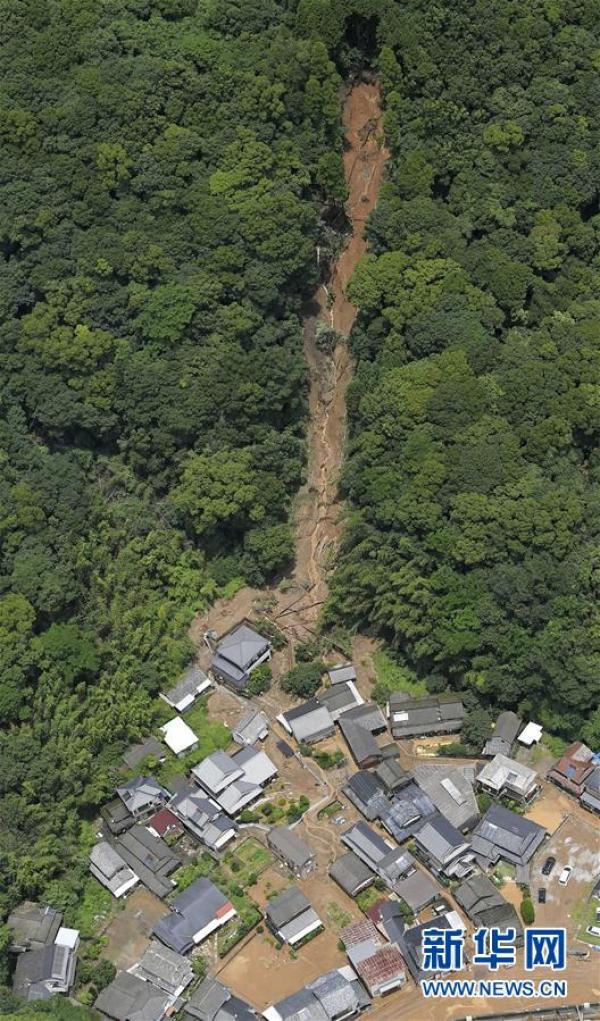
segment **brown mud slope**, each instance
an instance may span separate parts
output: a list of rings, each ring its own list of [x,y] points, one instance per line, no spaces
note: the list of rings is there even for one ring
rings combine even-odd
[[[321,311],[318,317],[333,327],[342,337],[332,355],[319,351],[315,342],[316,318],[309,318],[305,324],[304,348],[311,379],[309,400],[310,422],[308,433],[309,462],[307,483],[298,497],[295,582],[307,593],[296,609],[307,623],[314,621],[327,594],[326,569],[339,541],[341,509],[338,498],[338,480],[343,458],[346,430],[346,391],[352,375],[352,364],[347,342],[358,311],[346,297],[346,288],[359,261],[366,251],[364,233],[366,220],[376,204],[387,154],[382,142],[379,87],[375,84],[360,83],[349,92],[345,103],[343,118],[346,142],[344,157],[345,174],[349,192],[346,211],[351,227],[350,239],[333,269],[330,281],[319,288],[315,299]]]
[[[262,604],[269,604],[270,614],[291,641],[307,639],[313,631],[321,607],[328,594],[326,575],[339,539],[341,528],[341,507],[338,496],[338,481],[343,458],[346,433],[346,391],[352,375],[352,363],[346,342],[358,312],[346,296],[346,288],[360,259],[366,251],[364,236],[365,222],[376,204],[387,153],[383,147],[379,87],[375,84],[360,83],[347,93],[343,114],[346,144],[344,156],[345,174],[349,192],[345,210],[352,229],[348,242],[333,268],[330,280],[319,288],[312,305],[321,311],[306,318],[304,329],[304,350],[310,373],[308,444],[309,458],[307,481],[298,495],[295,518],[296,559],[292,582],[283,593],[280,589],[260,591],[244,588],[231,600],[220,600],[193,623],[189,634],[198,645],[204,632],[209,626],[221,634]],[[315,341],[316,325],[320,319],[333,327],[342,337],[332,354],[319,351]]]

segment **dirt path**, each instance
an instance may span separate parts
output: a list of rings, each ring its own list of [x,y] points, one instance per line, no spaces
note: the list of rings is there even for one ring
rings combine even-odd
[[[307,595],[293,609],[307,623],[314,622],[327,593],[327,566],[339,540],[341,508],[338,497],[338,482],[343,456],[346,433],[346,391],[352,375],[352,363],[346,341],[356,318],[357,310],[346,297],[346,289],[358,262],[367,249],[364,234],[365,222],[376,203],[387,153],[382,146],[381,117],[378,85],[362,83],[350,90],[346,100],[343,118],[346,142],[344,157],[345,175],[349,190],[346,211],[352,230],[349,241],[333,269],[330,281],[319,289],[315,299],[320,309],[319,317],[338,332],[341,338],[332,355],[319,351],[315,341],[317,320],[311,317],[305,324],[304,348],[311,379],[309,402],[310,420],[308,433],[309,465],[307,484],[299,495],[296,536],[297,553],[294,579]]]

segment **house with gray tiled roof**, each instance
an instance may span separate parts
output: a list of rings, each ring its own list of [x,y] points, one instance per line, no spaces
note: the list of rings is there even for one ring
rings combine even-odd
[[[474,856],[467,838],[440,813],[436,814],[425,821],[414,836],[416,852],[434,874],[460,878],[472,873],[474,866]]]
[[[317,695],[316,699],[319,703],[327,708],[333,720],[336,721],[344,713],[362,705],[364,701],[353,684],[349,683],[338,683],[333,685]]]
[[[402,767],[396,758],[386,758],[378,764],[374,772],[376,776],[381,783],[387,795],[391,796],[398,790],[407,785],[411,782],[411,776],[409,772]]]
[[[501,895],[498,889],[486,875],[476,874],[465,879],[453,892],[454,898],[476,927],[490,928],[495,927],[502,929],[515,928],[517,935],[517,942],[523,942],[523,931],[521,922],[513,905],[508,903]]]
[[[530,803],[539,792],[540,787],[536,771],[498,752],[478,773],[476,782],[478,788],[493,797],[507,797],[518,801],[524,804]]]
[[[210,668],[215,679],[239,693],[243,693],[253,670],[271,658],[272,648],[270,641],[243,622],[222,638],[212,659]]]
[[[106,841],[101,841],[92,848],[90,855],[90,870],[93,876],[113,894],[117,899],[123,896],[139,882],[139,877],[126,863],[120,854]]]
[[[164,898],[172,892],[174,884],[169,877],[182,863],[182,859],[172,850],[166,842],[152,833],[144,826],[139,823],[114,840],[113,847],[142,883],[146,887],[159,898]]]
[[[343,788],[343,792],[361,813],[369,821],[379,818],[389,809],[389,802],[385,794],[382,783],[374,773],[366,771],[358,771],[349,778]]]
[[[285,826],[271,827],[267,835],[267,843],[269,847],[280,860],[284,862],[293,873],[300,878],[304,878],[314,870],[316,863],[315,853],[306,842],[295,831]]]
[[[29,901],[24,901],[12,910],[7,919],[7,925],[11,931],[10,936],[9,950],[14,953],[22,953],[28,950],[37,950],[53,944],[62,922],[62,914],[49,906]]]
[[[165,946],[156,940],[152,940],[144,951],[141,957],[133,966],[128,969],[129,973],[147,982],[151,983],[157,988],[168,994],[174,1000],[178,998],[191,983],[194,977],[193,969],[188,959]]]
[[[149,982],[127,972],[119,972],[113,981],[101,991],[93,1007],[102,1015],[116,1021],[162,1021],[173,1002],[172,997]]]
[[[272,898],[267,904],[265,915],[268,927],[280,942],[295,946],[311,934],[322,928],[322,922],[303,892],[297,886],[292,886]]]
[[[196,988],[186,1004],[184,1017],[186,1021],[191,1018],[195,1021],[255,1021],[259,1016],[258,1012],[249,1004],[232,993],[228,988],[215,978],[208,977]]]
[[[381,759],[381,753],[376,740],[371,731],[359,723],[354,722],[345,718],[347,714],[343,714],[338,721],[339,726],[354,760],[359,768],[365,768],[376,765]]]
[[[473,828],[480,816],[474,787],[476,771],[475,765],[459,766],[432,764],[418,764],[412,771],[413,776],[418,785],[427,795],[438,811],[443,815],[460,831],[467,831]]]
[[[269,730],[269,723],[268,718],[264,712],[256,710],[252,710],[244,715],[237,725],[232,728],[232,734],[233,740],[238,744],[243,745],[255,745],[258,741],[262,741],[267,737]]]
[[[421,698],[407,698],[403,691],[390,694],[387,706],[387,712],[393,737],[397,739],[456,732],[461,730],[465,714],[463,701],[457,695],[433,695]]]
[[[137,820],[145,819],[167,804],[171,796],[170,792],[160,784],[152,777],[145,777],[139,776],[116,787],[116,793],[129,813]]]
[[[264,787],[277,775],[277,768],[263,750],[249,746],[245,746],[231,755],[221,750],[215,751],[192,769],[192,775],[201,788],[230,816],[236,816],[245,808],[262,796]]]
[[[355,897],[364,889],[372,885],[375,879],[375,874],[354,852],[349,851],[337,859],[329,868],[329,875],[349,896]]]
[[[186,669],[172,688],[160,693],[160,698],[178,712],[183,712],[192,706],[197,698],[211,688],[211,681],[198,664],[192,663]]]
[[[542,843],[548,831],[541,826],[497,804],[490,807],[471,834],[471,846],[478,862],[485,868],[495,864],[501,859],[517,866],[526,865]]]
[[[389,809],[381,818],[382,824],[400,844],[413,836],[429,817],[433,816],[437,811],[431,799],[416,783],[412,782],[396,791],[391,800]]]
[[[328,669],[328,676],[331,684],[346,683],[350,682],[355,683],[357,679],[357,675],[354,666],[350,663],[337,665]]]
[[[511,711],[504,711],[498,717],[492,731],[484,746],[482,753],[483,757],[492,758],[499,753],[509,757],[515,741],[522,727],[522,719]]]
[[[335,730],[334,721],[327,707],[313,698],[294,708],[281,713],[277,718],[288,732],[293,735],[299,744],[308,744],[315,743],[333,734]]]
[[[237,830],[237,824],[213,801],[207,797],[205,793],[186,785],[174,796],[170,804],[170,809],[181,821],[187,830],[211,850],[219,850],[235,837]]]
[[[236,910],[226,896],[208,879],[202,878],[195,881],[178,895],[170,904],[170,913],[157,922],[152,931],[159,940],[178,954],[185,954],[236,915]]]
[[[351,967],[347,966],[323,974],[300,990],[268,1007],[262,1014],[266,1021],[343,1021],[356,1017],[371,1005],[371,1000],[364,986],[359,980]]]

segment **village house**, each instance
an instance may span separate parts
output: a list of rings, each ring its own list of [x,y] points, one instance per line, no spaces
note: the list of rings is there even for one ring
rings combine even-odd
[[[351,967],[347,966],[325,973],[306,985],[300,990],[268,1007],[262,1014],[266,1021],[348,1021],[369,1008],[371,1004],[371,998]]]
[[[279,714],[277,718],[289,734],[293,735],[299,744],[310,744],[315,743],[333,734],[335,730],[334,720],[326,706],[320,704],[317,700],[313,698],[297,707]]]
[[[270,659],[272,654],[272,645],[268,640],[243,622],[222,638],[212,659],[210,669],[215,679],[239,693],[243,694],[253,670]]]
[[[230,816],[236,816],[246,807],[261,797],[266,786],[277,774],[277,768],[264,751],[250,746],[245,746],[232,755],[220,750],[215,751],[192,769],[192,775],[197,784]]]
[[[352,683],[337,683],[316,696],[316,699],[319,703],[327,708],[333,720],[337,721],[342,714],[353,708],[361,706],[364,701]]]
[[[340,937],[352,966],[372,997],[380,996],[404,985],[406,981],[405,965],[399,949],[395,944],[386,943],[371,920],[365,920],[353,924],[341,930]]]
[[[181,757],[189,753],[198,747],[198,739],[191,728],[178,715],[159,728],[163,735],[164,742],[174,755]]]
[[[269,730],[269,722],[265,713],[257,710],[250,710],[232,730],[232,735],[233,739],[237,744],[244,745],[255,745],[258,741],[262,741],[267,737]]]
[[[322,928],[322,922],[307,898],[298,887],[292,886],[270,900],[267,905],[265,913],[266,921],[269,928],[280,942],[295,946],[311,934]]]
[[[390,797],[398,790],[407,785],[411,782],[411,776],[409,772],[405,770],[395,758],[385,758],[375,769],[374,774],[382,785],[387,796]],[[385,746],[381,751],[385,754]]]
[[[352,663],[346,663],[334,666],[328,669],[328,676],[331,684],[334,685],[340,683],[348,683],[355,684],[357,679],[356,671]]]
[[[99,993],[94,1005],[100,1015],[116,1021],[161,1021],[166,1017],[168,1009],[172,1006],[172,997],[153,984],[123,970],[117,974],[114,980]]]
[[[172,891],[174,884],[168,877],[182,864],[181,858],[170,848],[166,842],[152,833],[145,826],[138,824],[114,840],[114,849],[147,889],[160,898],[165,898]]]
[[[474,765],[454,766],[431,764],[421,764],[413,768],[413,776],[419,787],[428,797],[438,811],[455,827],[462,832],[471,830],[480,817],[474,786],[476,769]]]
[[[25,901],[15,907],[8,917],[7,924],[10,931],[10,937],[9,950],[13,953],[23,953],[29,950],[38,950],[54,943],[62,922],[62,914],[49,906],[29,901]]]
[[[387,706],[387,712],[393,737],[397,739],[457,732],[461,730],[465,714],[465,708],[460,698],[455,695],[433,695],[422,698],[407,698],[404,692],[397,692],[390,695]]]
[[[351,776],[343,788],[343,792],[367,820],[371,821],[381,817],[389,808],[389,802],[385,794],[382,783],[374,773],[360,770]]]
[[[160,698],[179,714],[192,706],[197,698],[211,687],[211,681],[196,663],[191,663],[172,688],[160,693]]]
[[[337,859],[329,868],[329,875],[349,896],[355,897],[364,889],[372,885],[375,879],[375,875],[368,865],[363,862],[353,851],[349,851]]]
[[[360,770],[375,765],[381,760],[381,753],[378,744],[370,730],[358,723],[345,719],[345,714],[339,718],[338,723],[353,758]]]
[[[537,773],[532,769],[504,755],[499,753],[478,772],[476,783],[478,788],[496,798],[505,797],[515,800],[523,804],[528,804],[536,797],[540,789]]]
[[[184,785],[173,798],[170,805],[170,809],[181,821],[187,830],[210,850],[220,850],[235,837],[237,830],[237,824],[224,813],[219,806],[198,789]]]
[[[495,885],[486,875],[476,874],[465,879],[454,891],[454,898],[476,927],[491,928],[496,927],[500,929],[515,928],[517,935],[517,943],[523,943],[523,931],[521,922],[514,907],[503,898]]]
[[[163,808],[149,819],[146,825],[148,830],[155,836],[163,839],[174,841],[181,837],[184,831],[183,825],[170,808]]]
[[[114,897],[118,899],[124,895],[139,882],[139,877],[126,863],[119,853],[106,841],[101,841],[92,848],[90,855],[90,870],[96,879],[111,892]]]
[[[526,866],[546,836],[546,830],[536,823],[510,811],[501,805],[495,804],[490,807],[471,834],[471,846],[478,862],[485,869],[497,863],[501,859],[517,866]]]
[[[127,810],[135,820],[144,820],[166,805],[171,797],[170,792],[156,781],[153,777],[145,777],[139,776],[121,785],[116,788],[116,794]]]
[[[416,852],[432,872],[437,875],[443,875],[449,878],[462,878],[474,870],[474,856],[471,851],[469,841],[442,814],[438,813],[427,820],[414,836]]]
[[[191,1019],[195,1021],[255,1021],[259,1016],[258,1012],[249,1004],[235,995],[224,985],[215,978],[208,977],[195,989],[185,1006],[184,1021]]]
[[[48,941],[24,952],[19,953],[14,971],[12,988],[15,995],[27,1001],[45,1000],[56,994],[70,994],[74,983],[79,942],[79,931],[69,928],[59,927],[52,941],[51,936],[53,925],[47,930]]]
[[[570,745],[565,751],[561,757],[547,773],[547,778],[556,785],[579,798],[584,793],[586,782],[593,772],[595,768],[593,753],[586,745],[579,741]]]
[[[188,959],[165,946],[156,940],[152,940],[144,951],[141,957],[127,972],[151,984],[169,995],[174,1003],[191,983],[194,977],[193,969]]]
[[[383,825],[398,843],[402,843],[414,835],[427,819],[434,815],[437,811],[430,797],[416,783],[412,782],[396,791],[390,803],[390,807],[381,819]]]
[[[288,827],[272,827],[267,834],[267,843],[269,847],[278,858],[285,863],[290,870],[299,878],[305,878],[315,869],[316,861],[315,854],[306,842],[293,830]]]
[[[498,716],[490,736],[485,743],[482,753],[484,757],[492,758],[498,754],[510,756],[515,741],[522,726],[522,720],[513,711],[505,711]]]
[[[237,913],[230,901],[209,879],[199,878],[177,896],[170,905],[170,913],[158,921],[152,930],[154,935],[165,945],[179,954],[185,954],[234,917]]]
[[[584,792],[581,796],[580,801],[581,805],[593,813],[600,814],[600,764],[593,771],[586,779]]]
[[[135,770],[146,760],[153,759],[158,763],[162,763],[166,757],[164,748],[158,740],[154,737],[150,736],[143,741],[130,746],[123,756],[124,762],[128,769]]]

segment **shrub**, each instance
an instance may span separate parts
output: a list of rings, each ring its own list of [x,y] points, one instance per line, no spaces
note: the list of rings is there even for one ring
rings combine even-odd
[[[535,912],[532,900],[528,897],[524,897],[520,906],[520,911],[522,919],[525,925],[532,925],[535,919]]]
[[[309,698],[313,696],[320,686],[322,676],[325,671],[325,667],[322,661],[318,660],[310,663],[302,663],[293,668],[281,678],[281,687],[286,693],[295,695],[300,698]]]
[[[253,671],[244,691],[251,696],[257,696],[269,690],[272,679],[272,672],[271,667],[267,664],[262,664]]]

